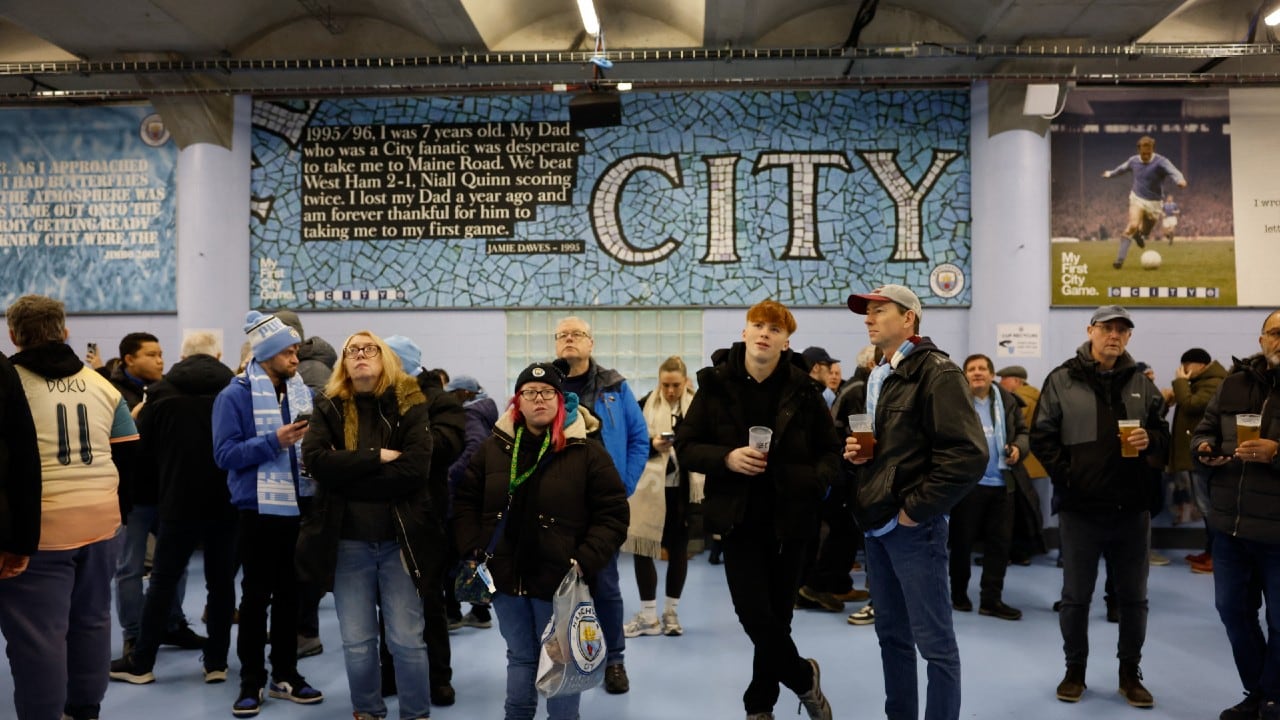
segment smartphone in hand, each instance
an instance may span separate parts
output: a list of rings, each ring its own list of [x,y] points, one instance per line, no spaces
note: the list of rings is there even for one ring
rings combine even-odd
[[[308,422],[308,424],[310,420],[311,414],[310,412],[303,412],[293,419],[293,422]]]
[[[675,431],[667,431],[660,433],[659,437],[664,440],[669,442],[674,441],[675,437]]]

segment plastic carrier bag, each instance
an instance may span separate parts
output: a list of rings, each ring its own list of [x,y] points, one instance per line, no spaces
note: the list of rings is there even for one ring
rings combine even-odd
[[[582,693],[601,684],[605,673],[606,645],[593,601],[586,583],[579,574],[576,566],[569,569],[552,600],[552,614],[543,632],[536,684],[538,691],[546,698]]]

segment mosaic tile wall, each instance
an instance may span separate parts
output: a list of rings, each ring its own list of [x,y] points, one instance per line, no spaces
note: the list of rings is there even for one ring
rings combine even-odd
[[[534,218],[516,223],[512,241],[581,241],[584,250],[576,254],[486,255],[486,238],[364,241],[300,241],[300,138],[306,127],[380,124],[566,121],[567,95],[351,99],[254,105],[251,243],[251,306],[285,303],[299,309],[621,306],[747,306],[768,296],[797,307],[841,305],[850,288],[892,281],[912,286],[928,305],[968,306],[970,262],[969,96],[965,90],[661,94],[624,94],[622,126],[580,131],[585,140],[571,206],[540,205]],[[903,217],[890,192],[902,196],[921,186],[917,215]],[[620,225],[630,246],[606,249],[599,236]],[[611,167],[628,163],[644,166],[618,189]],[[645,250],[675,248],[661,260],[645,260]],[[613,208],[592,201],[618,191]]]

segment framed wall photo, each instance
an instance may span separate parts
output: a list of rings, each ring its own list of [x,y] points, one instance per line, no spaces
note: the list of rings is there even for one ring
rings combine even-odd
[[[1053,305],[1095,305],[1119,302],[1131,306],[1233,306],[1238,304],[1238,247],[1252,240],[1236,235],[1233,187],[1241,187],[1233,167],[1232,148],[1242,139],[1234,132],[1228,90],[1072,89],[1062,113],[1051,127],[1051,276]]]
[[[176,243],[174,180],[178,152],[161,117],[146,105],[47,109],[7,109],[0,112],[0,302],[6,306],[22,294],[37,293],[62,299],[69,313],[160,313],[176,311]]]
[[[251,244],[251,304],[322,308],[366,308],[749,305],[768,296],[796,306],[842,305],[850,289],[888,282],[908,284],[930,305],[967,306],[970,295],[969,95],[965,90],[622,94],[619,125],[582,129],[571,122],[570,93],[513,96],[341,99],[318,102],[258,102],[254,109]]]

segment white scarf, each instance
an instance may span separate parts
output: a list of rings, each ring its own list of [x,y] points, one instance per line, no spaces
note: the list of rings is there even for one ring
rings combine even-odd
[[[665,494],[668,460],[674,461],[677,473],[680,467],[673,448],[667,453],[652,455],[647,461],[635,491],[628,500],[631,514],[628,536],[622,547],[623,551],[659,559],[666,512]],[[668,403],[658,389],[651,393],[642,409],[650,438],[673,430],[672,415],[686,416],[694,394],[689,387],[681,397],[677,408]],[[689,502],[701,502],[704,494],[705,478],[704,474],[689,472]]]

